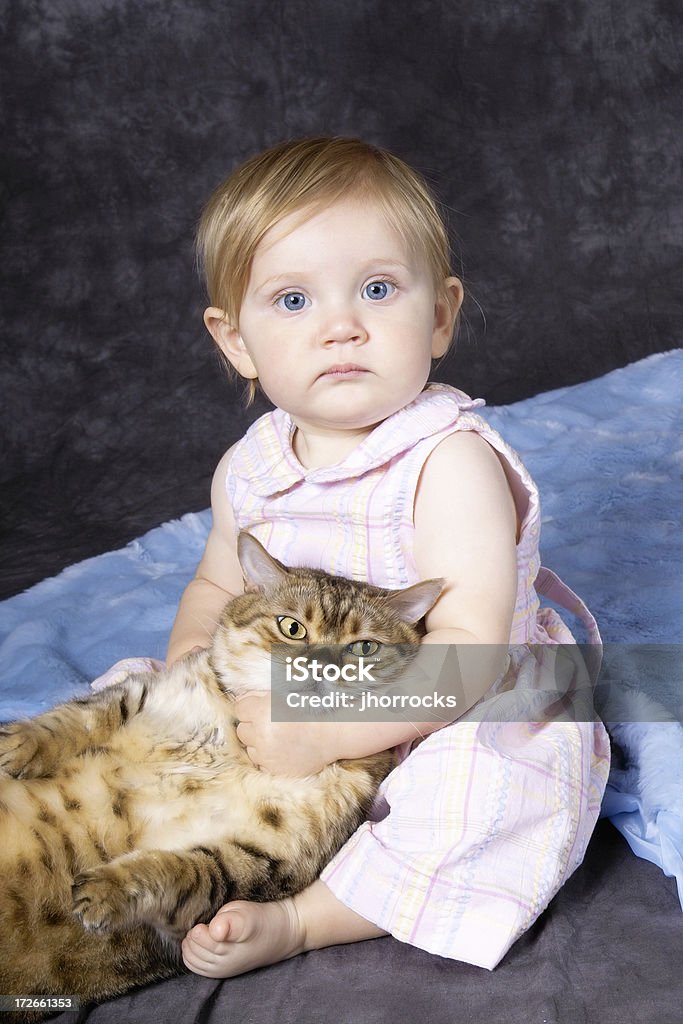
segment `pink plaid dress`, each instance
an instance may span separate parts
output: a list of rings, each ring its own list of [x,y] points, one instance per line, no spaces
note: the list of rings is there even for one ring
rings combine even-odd
[[[322,879],[340,901],[397,938],[433,953],[491,969],[531,924],[582,860],[598,815],[609,767],[609,742],[601,722],[547,721],[533,724],[486,712],[500,697],[538,692],[555,645],[575,643],[571,633],[555,610],[540,607],[538,592],[545,593],[585,618],[592,642],[600,642],[594,621],[578,598],[539,564],[540,511],[538,490],[519,457],[474,410],[484,403],[446,385],[431,384],[415,401],[383,422],[339,464],[307,471],[297,460],[292,445],[295,424],[281,409],[263,416],[251,427],[233,453],[226,481],[238,529],[246,529],[286,564],[315,567],[389,588],[402,588],[419,581],[413,557],[413,510],[416,487],[424,463],[439,442],[457,430],[474,430],[487,440],[503,460],[522,524],[517,549],[518,591],[510,642],[509,666],[504,676],[469,714],[421,741],[383,782],[373,819],[363,824],[321,874]]]

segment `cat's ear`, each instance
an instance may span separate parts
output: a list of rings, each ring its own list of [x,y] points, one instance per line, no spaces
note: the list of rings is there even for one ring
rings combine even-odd
[[[288,574],[284,566],[270,555],[260,543],[246,531],[241,531],[238,536],[237,545],[238,558],[242,569],[245,581],[245,590],[251,591],[276,584],[286,579]]]
[[[402,621],[413,624],[418,622],[432,607],[436,602],[446,585],[446,580],[441,577],[420,582],[402,590],[395,591],[385,599],[386,603]]]

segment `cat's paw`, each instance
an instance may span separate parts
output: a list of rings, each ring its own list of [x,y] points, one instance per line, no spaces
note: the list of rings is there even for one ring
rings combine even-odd
[[[105,931],[123,929],[135,923],[137,899],[137,893],[132,881],[120,877],[121,873],[110,865],[104,865],[76,875],[72,888],[72,909],[87,930],[96,931]]]
[[[38,742],[30,723],[17,722],[0,727],[0,773],[16,778],[35,778],[43,774],[43,767],[38,751]]]

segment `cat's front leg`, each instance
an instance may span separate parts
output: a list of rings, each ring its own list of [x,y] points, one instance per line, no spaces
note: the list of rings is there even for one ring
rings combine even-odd
[[[33,719],[21,720],[0,727],[0,772],[15,778],[49,778],[67,758],[82,751],[88,745],[94,744],[93,736],[102,731],[90,728],[93,717],[92,709],[75,700],[70,704],[60,706]]]
[[[34,778],[49,777],[69,758],[105,746],[112,734],[144,706],[147,692],[146,676],[128,678],[126,682],[101,693],[96,693],[70,701],[32,719],[17,721],[0,727],[0,772],[16,778]]]
[[[14,777],[29,777],[34,774],[31,770],[32,765],[38,775],[43,774],[40,759],[36,760],[39,744],[38,731],[31,720],[14,722],[0,727],[0,773]]]

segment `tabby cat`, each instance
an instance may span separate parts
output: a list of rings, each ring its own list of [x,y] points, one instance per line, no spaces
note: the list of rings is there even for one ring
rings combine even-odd
[[[211,648],[194,654],[159,674],[135,674],[109,689],[74,700],[32,719],[0,728],[0,993],[72,994],[84,1000],[99,1000],[183,971],[179,942],[193,923],[208,921],[227,900],[269,901],[294,894],[308,885],[366,816],[378,786],[395,763],[391,751],[333,764],[307,779],[276,776],[257,770],[237,739],[234,694],[270,686],[270,645],[307,642],[345,646],[349,652],[377,645],[404,644],[416,652],[422,618],[439,596],[443,580],[425,581],[401,591],[384,590],[314,570],[286,568],[245,532],[237,542],[246,588],[224,608]]]

